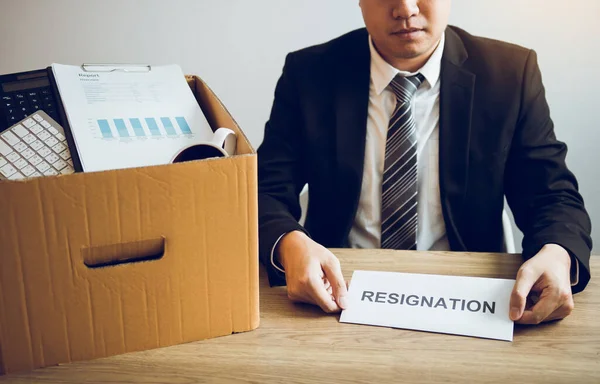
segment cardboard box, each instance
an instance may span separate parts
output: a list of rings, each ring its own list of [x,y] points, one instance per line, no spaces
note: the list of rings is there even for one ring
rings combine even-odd
[[[214,94],[200,78],[188,76],[187,80],[213,129],[223,126],[234,130],[238,135],[237,154],[232,157],[149,167],[0,182],[0,366],[0,373],[9,373],[75,361],[85,360],[190,342],[255,329],[259,324],[258,270],[257,168],[256,153],[232,117]]]

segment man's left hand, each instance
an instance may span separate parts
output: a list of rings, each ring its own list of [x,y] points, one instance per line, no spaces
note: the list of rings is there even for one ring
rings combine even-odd
[[[561,319],[569,315],[574,308],[570,279],[571,258],[568,252],[560,246],[555,244],[546,244],[539,253],[524,263],[518,271],[515,285],[512,292],[510,302],[510,319],[521,324],[538,324],[543,322]],[[528,306],[528,297],[538,296],[539,300],[532,306]]]

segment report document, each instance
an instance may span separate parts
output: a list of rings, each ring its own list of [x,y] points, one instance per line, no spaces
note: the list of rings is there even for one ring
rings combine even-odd
[[[152,66],[143,71],[120,70],[118,66],[108,69],[89,70],[81,66],[54,64],[51,66],[83,171],[98,171],[164,164],[168,164],[175,154],[184,147],[210,141],[213,136],[213,132],[190,88],[179,65]]]

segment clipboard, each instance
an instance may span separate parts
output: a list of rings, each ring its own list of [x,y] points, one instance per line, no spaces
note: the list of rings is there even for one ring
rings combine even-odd
[[[50,84],[56,104],[56,108],[59,119],[58,123],[63,127],[72,159],[75,172],[83,172],[83,169],[80,158],[66,113],[62,99],[60,95],[55,77],[51,65],[46,68],[50,80]],[[148,64],[134,64],[112,63],[82,63],[81,67],[83,71],[93,73],[103,73],[119,71],[134,73],[146,73],[152,71],[152,66]]]
[[[114,72],[119,71],[123,72],[140,73],[149,72],[152,70],[152,66],[147,64],[119,64],[97,63],[85,63],[81,65],[82,71],[93,73],[99,73]]]
[[[182,71],[177,65],[155,66],[143,64],[84,63],[78,66],[58,64],[51,64],[47,69],[57,101],[57,112],[60,118],[76,172],[94,171],[163,164],[168,164],[174,154],[193,144],[210,144],[215,133],[188,85],[184,86],[185,76],[181,75],[181,82],[175,74]],[[79,72],[77,83],[94,82],[92,74],[96,73],[107,81],[96,89],[88,83],[83,88],[87,98],[87,103],[75,95],[72,81],[62,76],[73,76]],[[126,109],[116,107],[113,112],[106,111],[101,114],[94,112],[102,109],[101,103],[106,102],[118,105],[122,99]],[[89,132],[84,125],[85,111],[88,111]],[[231,147],[232,139],[228,139],[224,145]],[[69,120],[77,113],[77,122]],[[112,150],[115,156],[107,156]]]

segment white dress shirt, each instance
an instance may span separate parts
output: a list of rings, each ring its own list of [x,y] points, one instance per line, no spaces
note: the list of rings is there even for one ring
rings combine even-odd
[[[439,106],[441,62],[445,39],[443,35],[436,49],[423,67],[414,73],[400,71],[386,62],[380,55],[369,38],[371,57],[371,71],[366,142],[363,177],[357,213],[349,237],[350,247],[355,248],[380,248],[381,238],[381,194],[387,133],[390,119],[396,106],[396,97],[389,85],[393,78],[399,73],[405,77],[421,73],[425,79],[413,98],[412,108],[416,124],[417,144],[417,195],[418,203],[417,250],[449,250],[449,246],[441,206],[439,183]]]

